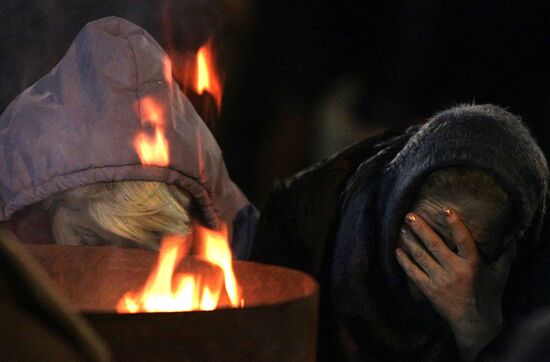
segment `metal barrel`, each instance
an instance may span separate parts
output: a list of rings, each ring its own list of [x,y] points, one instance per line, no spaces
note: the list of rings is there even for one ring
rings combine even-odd
[[[126,291],[140,289],[156,262],[157,253],[144,250],[103,247],[47,245],[27,245],[32,254],[46,270],[62,292],[89,321],[110,347],[115,360],[120,361],[315,361],[318,320],[318,285],[310,276],[295,270],[251,262],[234,261],[234,270],[242,289],[244,304],[243,308],[228,308],[227,295],[222,301],[222,308],[211,311],[121,314],[116,313],[115,304]],[[209,268],[204,262],[188,257],[185,268]]]

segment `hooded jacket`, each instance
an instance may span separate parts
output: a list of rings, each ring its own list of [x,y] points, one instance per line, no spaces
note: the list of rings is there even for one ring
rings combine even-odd
[[[240,190],[229,178],[220,150],[214,138],[193,107],[172,79],[170,62],[159,44],[143,29],[123,19],[111,17],[88,23],[77,36],[66,54],[54,69],[17,97],[0,117],[0,221],[6,221],[16,212],[60,192],[93,183],[129,180],[157,181],[179,186],[193,197],[203,223],[210,228],[218,228],[223,222],[233,229],[233,248],[241,258],[246,256],[257,213]],[[160,167],[142,165],[133,145],[136,135],[141,131],[150,132],[147,105],[151,99],[160,107],[169,148],[169,165]]]
[[[482,170],[492,175],[508,193],[516,223],[509,228],[509,234],[499,245],[502,252],[513,243],[518,244],[518,254],[512,268],[504,299],[505,318],[528,312],[533,305],[524,280],[535,252],[541,245],[538,241],[545,211],[548,171],[545,158],[520,119],[498,107],[490,105],[462,105],[437,114],[421,126],[412,127],[404,132],[384,134],[356,145],[279,185],[266,204],[259,221],[252,259],[298,268],[315,276],[321,285],[321,322],[319,352],[320,360],[455,360],[457,356],[453,335],[446,323],[429,304],[415,304],[406,286],[405,276],[395,259],[394,252],[399,230],[416,197],[417,190],[427,176],[434,171],[448,166],[464,166]],[[548,301],[549,291],[544,289]]]

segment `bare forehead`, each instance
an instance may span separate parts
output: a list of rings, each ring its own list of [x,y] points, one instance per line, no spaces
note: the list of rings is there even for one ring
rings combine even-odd
[[[509,196],[491,174],[484,171],[463,167],[449,167],[433,172],[422,184],[417,196],[417,203],[426,203],[428,210],[436,205],[442,207],[446,204],[454,208],[465,217],[466,221],[472,225],[481,227],[485,224],[493,224],[499,220],[504,219],[509,210]]]
[[[425,198],[417,202],[413,208],[414,212],[420,215],[440,237],[442,237],[449,247],[453,248],[456,246],[452,240],[451,231],[446,223],[444,215],[442,211],[445,208],[451,208],[458,214],[463,222],[470,232],[471,235],[482,254],[489,256],[495,254],[501,241],[499,237],[486,237],[489,235],[498,234],[500,230],[496,219],[492,218],[489,210],[472,210],[472,204],[469,204],[466,210],[464,205],[459,202],[440,200],[432,198]],[[482,204],[481,201],[478,206]]]
[[[500,220],[505,221],[507,205],[478,197],[474,195],[465,194],[458,197],[450,197],[446,198],[437,196],[433,197],[426,197],[416,201],[413,207],[430,218],[436,223],[445,223],[445,219],[442,210],[446,208],[451,208],[458,214],[464,223],[475,228],[489,227],[496,223]]]
[[[425,179],[420,188],[419,192],[418,199],[433,196],[441,198],[453,197],[459,201],[469,196],[474,196],[489,202],[500,203],[506,203],[508,199],[508,195],[494,177],[488,172],[473,168],[465,167],[446,167],[433,172]]]

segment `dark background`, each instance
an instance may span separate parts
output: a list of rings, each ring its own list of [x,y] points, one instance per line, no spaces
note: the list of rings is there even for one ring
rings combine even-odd
[[[183,53],[194,51],[212,35],[219,65],[225,81],[225,88],[222,112],[213,130],[223,150],[231,176],[259,207],[275,181],[286,177],[352,142],[392,127],[400,127],[420,122],[438,110],[462,102],[495,103],[521,115],[530,127],[547,155],[550,151],[550,133],[547,122],[550,106],[550,13],[547,1],[331,1],[253,0],[107,1],[3,0],[0,12],[0,110],[4,109],[15,96],[51,69],[63,55],[73,38],[86,22],[108,15],[122,16],[146,28],[164,45]]]

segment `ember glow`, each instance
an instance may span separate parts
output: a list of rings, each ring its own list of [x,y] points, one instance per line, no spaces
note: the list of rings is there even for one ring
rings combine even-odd
[[[143,125],[150,127],[152,132],[140,131],[137,135],[134,141],[134,147],[139,157],[142,164],[147,165],[159,166],[163,167],[169,165],[169,147],[168,142],[165,136],[164,127],[164,113],[161,106],[151,97],[144,97],[138,102],[139,116]]]
[[[117,312],[122,313],[153,312],[167,312],[201,310],[212,310],[217,307],[223,291],[225,290],[233,307],[242,306],[241,291],[233,272],[231,252],[228,245],[226,227],[219,231],[215,231],[196,225],[194,229],[194,233],[198,240],[191,241],[191,237],[185,237],[172,235],[165,238],[162,243],[157,264],[142,289],[138,292],[128,291],[119,301],[117,305]],[[196,243],[200,250],[196,257],[215,266],[216,269],[191,272],[176,272],[179,263],[187,256],[192,242]]]

